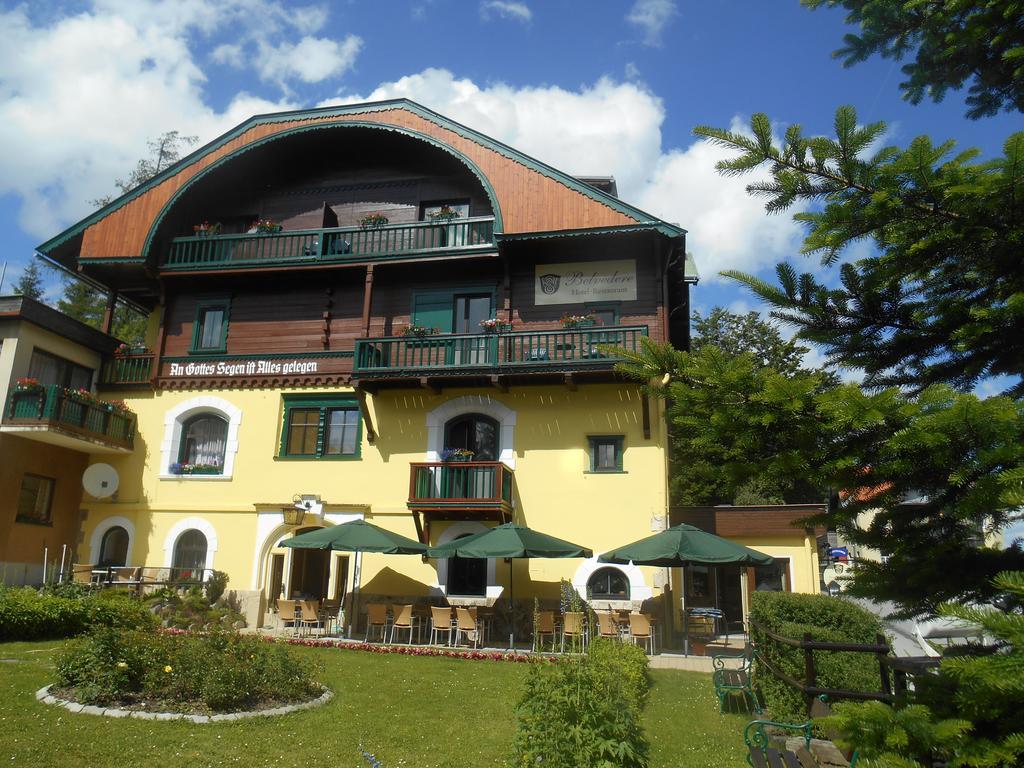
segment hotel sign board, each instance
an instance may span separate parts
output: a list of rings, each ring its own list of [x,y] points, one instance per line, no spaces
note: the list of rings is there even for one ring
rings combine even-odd
[[[218,377],[315,374],[321,371],[317,368],[325,361],[296,359],[263,359],[255,358],[246,360],[235,360],[175,362],[169,363],[165,375],[171,377],[203,377],[214,376]]]
[[[609,260],[535,265],[535,304],[542,305],[584,303],[607,301],[627,301],[636,300],[637,288],[636,260]]]

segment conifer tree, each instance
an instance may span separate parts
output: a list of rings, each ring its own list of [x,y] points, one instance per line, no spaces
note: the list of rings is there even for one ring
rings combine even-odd
[[[37,262],[33,259],[28,263],[15,283],[13,287],[13,293],[37,300],[41,300],[43,293],[43,283],[41,271]]]

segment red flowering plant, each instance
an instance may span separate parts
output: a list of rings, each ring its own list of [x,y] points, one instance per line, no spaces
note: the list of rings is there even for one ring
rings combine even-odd
[[[260,234],[265,234],[278,233],[282,231],[282,225],[274,222],[271,218],[264,219],[258,219],[253,222],[249,230]]]
[[[64,393],[67,398],[81,403],[90,404],[97,404],[102,402],[97,398],[95,394],[88,389],[80,387],[78,388],[65,388]]]
[[[15,381],[15,391],[20,392],[38,392],[43,391],[44,387],[37,379],[30,377],[25,377],[19,378]]]
[[[198,237],[207,237],[219,234],[221,227],[220,222],[212,224],[205,220],[201,223],[193,226],[194,235]]]
[[[388,217],[378,211],[377,212],[369,213],[363,216],[360,220],[360,226],[365,229],[368,228],[378,228],[387,225],[389,221]]]
[[[581,315],[576,315],[568,314],[564,315],[560,318],[560,322],[564,328],[575,328],[596,325],[599,321],[597,316],[591,313]]]
[[[133,415],[134,411],[122,400],[113,400],[109,401],[106,401],[106,405],[114,412],[125,415]]]
[[[461,216],[460,212],[452,208],[448,205],[443,205],[436,210],[431,211],[427,214],[431,220],[440,221],[450,221]]]

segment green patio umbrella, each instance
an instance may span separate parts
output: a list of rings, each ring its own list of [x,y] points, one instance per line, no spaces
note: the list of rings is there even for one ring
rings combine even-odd
[[[509,523],[429,549],[428,556],[435,558],[446,558],[454,556],[466,558],[508,558],[510,563],[509,599],[510,619],[513,618],[513,586],[511,558],[592,558],[592,551],[584,547],[531,529],[527,527]],[[514,649],[514,620],[510,620],[510,649]]]
[[[322,528],[292,537],[281,541],[279,546],[292,548],[343,551],[359,553],[367,552],[386,554],[425,554],[428,547],[421,543],[362,520],[354,520],[349,522]],[[357,616],[358,601],[354,596],[353,615]],[[348,621],[348,635],[351,636],[352,621]]]
[[[653,535],[602,554],[597,560],[602,563],[648,565],[664,567],[682,567],[690,564],[713,565],[769,565],[775,561],[772,557],[687,524],[680,524]],[[684,610],[684,653],[688,655],[689,648],[687,615]]]

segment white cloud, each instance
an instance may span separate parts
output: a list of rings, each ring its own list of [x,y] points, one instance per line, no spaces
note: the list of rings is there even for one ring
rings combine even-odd
[[[307,83],[316,83],[341,74],[351,68],[363,44],[362,39],[355,35],[349,35],[341,43],[326,38],[304,37],[296,44],[282,42],[276,46],[262,45],[257,67],[263,80],[279,83],[284,88],[289,80],[298,79]]]
[[[485,20],[489,20],[494,16],[522,22],[529,22],[532,18],[532,11],[525,3],[508,0],[484,0],[480,5],[480,16]]]
[[[624,75],[626,80],[635,80],[640,79],[640,70],[634,62],[627,62],[624,69]]]
[[[0,12],[5,44],[0,47],[0,147],[0,194],[20,198],[19,224],[27,233],[43,239],[92,210],[87,201],[114,191],[113,179],[126,176],[147,150],[146,141],[169,130],[198,135],[204,143],[254,114],[299,107],[286,95],[274,100],[239,92],[218,110],[207,104],[204,92],[207,76],[195,52],[198,43],[221,31],[231,31],[234,42],[215,48],[213,60],[223,63],[251,61],[253,46],[269,45],[272,63],[265,74],[284,86],[287,80],[315,82],[342,72],[359,50],[351,41],[334,42],[308,36],[288,49],[281,46],[299,23],[310,35],[324,25],[326,10],[318,7],[285,7],[269,0],[97,0],[90,9],[60,18],[34,18],[32,5]]]
[[[657,47],[662,44],[664,31],[666,27],[678,13],[674,0],[636,0],[625,18],[627,22],[639,28],[644,33],[644,44],[650,46]]]

